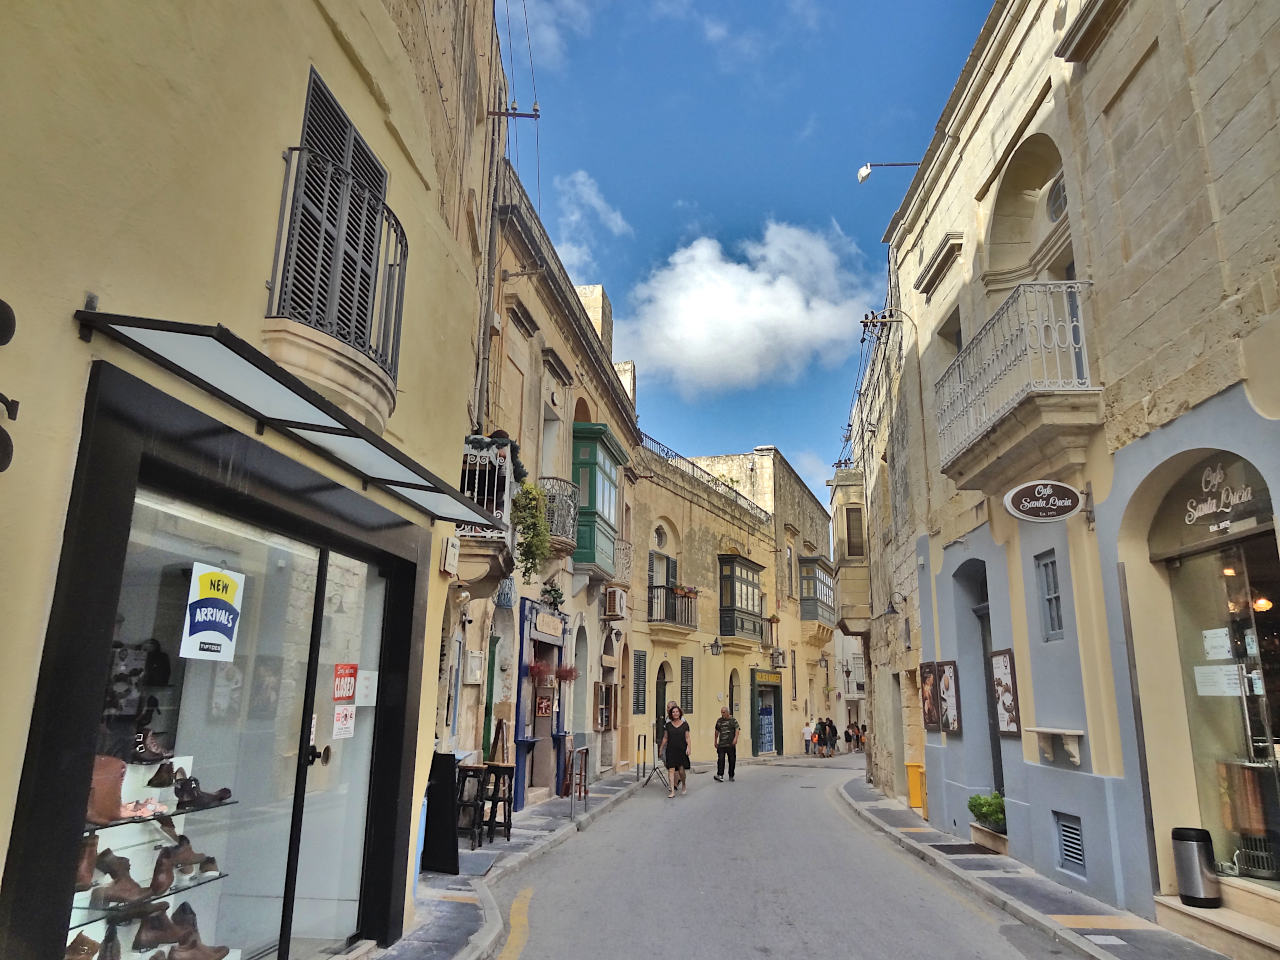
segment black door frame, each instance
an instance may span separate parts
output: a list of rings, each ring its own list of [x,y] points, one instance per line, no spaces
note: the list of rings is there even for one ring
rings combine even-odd
[[[7,960],[44,960],[64,952],[94,755],[93,731],[99,720],[136,492],[143,485],[323,548],[328,547],[377,565],[387,582],[358,935],[387,945],[402,936],[409,846],[417,808],[413,793],[424,646],[412,638],[425,636],[431,534],[371,502],[368,511],[386,522],[366,526],[326,510],[299,490],[273,484],[250,468],[271,460],[313,481],[305,492],[341,490],[339,485],[100,359],[91,368],[62,544],[0,894],[0,955]],[[167,412],[200,426],[177,440],[161,428]],[[238,456],[214,456],[200,446],[196,439],[215,438]]]

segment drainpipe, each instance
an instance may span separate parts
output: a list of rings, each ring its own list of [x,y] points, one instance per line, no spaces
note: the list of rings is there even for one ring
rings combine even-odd
[[[498,224],[497,217],[499,148],[501,139],[501,124],[505,118],[495,117],[490,120],[490,151],[488,178],[489,212],[489,232],[487,249],[482,264],[481,275],[484,285],[478,329],[478,361],[472,405],[472,433],[483,434],[488,401],[490,346],[491,339],[488,334],[488,327],[493,308],[494,269],[497,253]],[[497,42],[491,42],[490,62],[500,71],[500,60]],[[493,38],[497,36],[495,23]]]

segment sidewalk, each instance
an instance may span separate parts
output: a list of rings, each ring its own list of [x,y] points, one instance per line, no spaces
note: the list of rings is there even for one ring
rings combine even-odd
[[[570,800],[557,797],[529,807],[514,815],[510,842],[497,832],[494,841],[472,851],[468,839],[459,838],[459,876],[431,872],[420,875],[415,895],[416,926],[392,947],[366,955],[379,960],[482,960],[493,955],[503,934],[504,920],[488,886],[558,846],[640,788],[644,780],[637,781],[633,770],[592,783],[586,806],[578,800],[570,820]]]
[[[952,835],[936,830],[901,801],[886,797],[860,777],[848,781],[837,792],[857,816],[881,831],[904,848],[1027,925],[1041,929],[1079,955],[1100,960],[1224,960],[1223,956],[1133,914],[1120,910],[1050,880],[1015,859],[987,852]]]

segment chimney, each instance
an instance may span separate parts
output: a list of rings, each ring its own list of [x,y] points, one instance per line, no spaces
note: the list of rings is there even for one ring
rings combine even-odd
[[[636,374],[634,361],[621,361],[613,364],[615,371],[619,378],[624,390],[634,405],[636,401]]]
[[[576,286],[576,291],[610,359],[612,358],[612,345],[613,323],[611,302],[601,284]]]

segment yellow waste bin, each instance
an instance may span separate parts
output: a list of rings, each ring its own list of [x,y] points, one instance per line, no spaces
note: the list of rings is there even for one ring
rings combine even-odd
[[[910,808],[924,809],[926,790],[923,763],[906,763],[908,788],[908,799]]]

